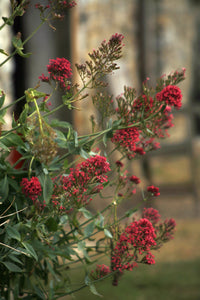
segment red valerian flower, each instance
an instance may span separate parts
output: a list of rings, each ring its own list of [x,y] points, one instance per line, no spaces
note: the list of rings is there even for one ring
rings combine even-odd
[[[100,265],[97,265],[95,270],[92,270],[90,274],[90,277],[94,280],[96,280],[104,277],[110,273],[111,273],[111,272],[108,266],[104,264]]]
[[[151,252],[149,252],[145,255],[147,256],[144,256],[141,262],[145,264],[149,264],[150,265],[155,264],[154,256],[155,257]]]
[[[65,90],[66,91],[67,90],[69,85],[68,80],[71,77],[72,73],[70,62],[67,59],[63,58],[57,58],[55,59],[50,59],[49,64],[48,66],[47,64],[47,70],[49,74],[49,76],[44,76],[44,74],[43,74],[40,76],[39,77],[40,80],[44,82],[48,82],[53,81],[59,84],[61,89]]]
[[[136,144],[139,140],[139,132],[137,127],[131,127],[124,129],[120,129],[115,132],[111,140],[111,141],[122,149],[122,151],[125,151],[128,155],[130,158],[135,156]]]
[[[182,105],[181,100],[182,102],[182,96],[181,91],[177,86],[173,85],[169,85],[165,87],[164,88],[164,89],[156,95],[157,100],[161,102],[163,102],[168,105],[173,106],[177,109],[180,109]]]
[[[142,218],[145,218],[149,220],[153,225],[157,224],[160,220],[161,217],[158,211],[159,210],[157,210],[153,208],[144,208],[142,214]]]
[[[109,40],[108,44],[113,45],[119,44],[120,45],[121,44],[123,39],[124,39],[124,36],[121,34],[115,33],[114,36],[113,34]]]
[[[26,196],[30,198],[31,200],[35,201],[41,194],[42,190],[41,185],[38,178],[36,177],[32,177],[29,181],[27,178],[23,178],[20,185],[21,185],[22,189],[22,193]]]
[[[152,185],[152,186],[147,187],[147,191],[153,194],[153,196],[159,196],[160,195],[159,190],[159,188]]]
[[[119,272],[123,272],[123,270],[132,270],[137,264],[138,259],[137,254],[141,255],[145,252],[150,253],[151,247],[157,246],[155,241],[156,237],[155,231],[152,224],[148,219],[143,218],[138,221],[135,221],[126,227],[125,231],[121,234],[117,243],[113,251],[111,260],[112,266],[113,271],[118,270]]]
[[[99,192],[103,189],[103,183],[106,182],[108,177],[106,173],[110,171],[110,166],[105,157],[97,155],[87,159],[75,167],[70,169],[70,173],[66,176],[61,176],[58,181],[56,177],[54,180],[55,184],[52,202],[58,204],[57,198],[63,199],[63,206],[66,210],[70,210],[72,206],[73,207],[81,207],[88,204],[92,199],[90,196]]]
[[[172,218],[168,219],[170,220],[166,219],[163,224],[164,226],[164,230],[163,239],[165,242],[170,240],[174,238],[173,236],[174,236],[176,224],[175,220]]]
[[[114,163],[118,166],[117,167],[121,168],[125,165],[120,161],[119,160]]]
[[[130,181],[136,183],[134,184],[139,184],[141,181],[137,176],[133,175],[129,178]]]

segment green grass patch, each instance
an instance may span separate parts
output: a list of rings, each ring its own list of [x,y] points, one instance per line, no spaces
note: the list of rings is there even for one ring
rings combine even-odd
[[[99,293],[103,295],[102,299],[107,300],[115,299],[116,300],[165,300],[200,300],[200,259],[193,260],[195,261],[171,262],[160,263],[151,266],[145,265],[141,265],[131,272],[127,272],[122,276],[118,286],[114,288],[110,279],[104,281],[96,284],[96,288]],[[74,294],[76,300],[91,300],[100,298],[94,295],[86,288]],[[72,282],[79,282],[79,274],[77,271],[73,276]],[[70,297],[64,297],[63,299],[73,299]]]

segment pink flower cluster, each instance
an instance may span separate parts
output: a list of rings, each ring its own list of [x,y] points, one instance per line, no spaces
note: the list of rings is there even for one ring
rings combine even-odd
[[[58,84],[59,84],[60,88],[65,91],[70,88],[68,79],[71,77],[72,73],[70,62],[67,59],[63,58],[58,58],[54,59],[50,59],[49,64],[48,66],[47,64],[47,70],[49,74],[49,76],[45,76],[43,73],[39,78],[40,80],[44,82],[49,82],[53,81]]]
[[[161,217],[158,211],[159,210],[157,210],[153,208],[145,208],[143,209],[142,218],[145,218],[149,220],[153,225],[157,224],[160,220]]]
[[[182,104],[182,99],[181,90],[175,85],[169,84],[165,86],[166,82],[163,81],[162,85],[164,88],[159,92],[153,96],[149,95],[151,90],[140,96],[135,98],[135,90],[128,87],[125,87],[124,93],[117,97],[116,99],[118,106],[116,110],[119,120],[122,120],[122,126],[128,127],[126,129],[120,129],[115,132],[111,140],[119,149],[122,152],[126,153],[127,158],[131,159],[137,155],[143,155],[148,151],[154,150],[160,148],[160,144],[154,140],[157,138],[164,138],[169,136],[168,129],[174,126],[172,122],[173,118],[172,107],[179,109]],[[136,124],[137,122],[137,127],[129,127],[130,126]],[[145,91],[149,91],[147,87]],[[177,77],[181,74],[178,73]]]
[[[34,201],[40,196],[42,191],[40,182],[39,181],[37,177],[32,177],[29,181],[27,178],[23,178],[21,182],[22,192],[25,196],[29,197],[32,201]]]
[[[135,153],[137,146],[136,148],[136,144],[139,140],[139,132],[138,128],[134,127],[130,127],[126,129],[120,129],[116,131],[111,139],[111,141],[119,147],[123,149],[123,151],[129,156],[131,157],[136,154]]]
[[[153,227],[150,221],[145,218],[143,218],[138,221],[135,221],[126,227],[125,231],[121,234],[117,243],[113,251],[111,261],[113,271],[117,270],[121,272],[124,270],[132,270],[137,264],[137,254],[141,255],[145,252],[146,261],[150,263],[155,263],[152,255],[150,251],[152,246],[156,246],[156,235]],[[148,258],[147,256],[148,253]],[[151,256],[151,261],[150,259]]]
[[[180,109],[182,105],[181,100],[182,102],[182,96],[181,91],[177,86],[173,85],[169,85],[165,87],[164,88],[164,89],[156,95],[157,100],[160,102],[162,102],[170,106],[174,106],[176,109]]]
[[[168,241],[172,239],[175,233],[176,223],[174,219],[173,218],[167,219],[163,222],[160,222],[160,216],[159,211],[153,208],[144,208],[142,214],[142,218],[146,218],[147,219],[151,222],[154,227],[157,238],[156,237],[157,243],[157,248],[161,247],[163,243]]]
[[[129,178],[130,181],[136,184],[139,184],[141,181],[137,176],[133,175]]]
[[[73,0],[48,0],[44,1],[44,0],[42,2],[42,4],[39,2],[35,4],[35,8],[36,8],[43,12],[44,10],[49,9],[50,9],[56,13],[56,12],[60,12],[60,13],[66,9],[74,7],[77,3]]]
[[[90,274],[90,277],[94,280],[96,280],[104,277],[110,273],[111,273],[110,269],[107,265],[103,264],[99,265],[97,265],[95,270],[92,270]]]
[[[159,188],[152,185],[152,186],[147,187],[147,191],[151,193],[152,195],[156,197],[160,195],[159,190]]]
[[[79,164],[75,168],[71,168],[69,175],[65,176],[61,176],[58,182],[57,178],[54,179],[55,185],[52,202],[56,206],[61,206],[60,209],[68,209],[74,207],[80,207],[89,203],[93,199],[89,196],[96,193],[103,189],[103,183],[107,181],[108,176],[104,174],[110,171],[110,166],[105,157],[97,155],[96,156],[89,158],[85,161]],[[63,205],[57,200],[58,198],[64,201]]]

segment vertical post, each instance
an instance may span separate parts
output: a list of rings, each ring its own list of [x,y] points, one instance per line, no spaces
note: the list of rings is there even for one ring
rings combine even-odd
[[[0,89],[2,89],[5,93],[6,94],[5,105],[7,105],[11,103],[13,96],[12,73],[13,75],[13,62],[14,61],[10,60],[0,68]],[[3,48],[3,50],[9,53],[11,50],[11,43],[12,35],[11,28],[8,24],[1,30],[0,39],[0,48]],[[8,17],[10,12],[10,1],[5,0],[1,0],[0,3],[0,25],[2,22],[2,17]],[[5,118],[7,128],[11,127],[11,114],[9,110]],[[0,53],[0,62],[4,61],[7,57],[5,55]]]

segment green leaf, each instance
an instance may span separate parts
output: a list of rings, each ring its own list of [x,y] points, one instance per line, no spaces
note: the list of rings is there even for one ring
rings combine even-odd
[[[77,246],[78,250],[82,252],[87,262],[91,262],[90,257],[89,257],[87,252],[86,249],[86,245],[84,241],[82,241],[78,243]]]
[[[18,120],[20,124],[24,124],[27,118],[29,110],[29,105],[26,103],[22,112],[20,115],[19,120]]]
[[[9,134],[5,136],[1,136],[0,140],[2,144],[3,144],[7,147],[18,146],[24,147],[24,143],[20,136],[17,134],[12,132],[10,133]]]
[[[23,50],[24,49],[22,41],[19,34],[18,34],[12,38],[12,43],[14,47],[15,48],[16,48],[18,54],[23,57],[28,57],[32,54],[30,53],[26,53],[28,54],[23,53],[22,49]]]
[[[60,222],[59,223],[60,225],[67,224],[69,218],[68,215],[62,215],[60,218]]]
[[[100,212],[99,214],[99,219],[96,220],[96,225],[98,228],[99,229],[103,229],[104,227],[104,217]]]
[[[8,179],[6,174],[5,176],[0,182],[0,188],[1,186],[0,191],[0,197],[1,201],[3,201],[7,198],[9,190]]]
[[[107,124],[106,128],[112,128],[112,118],[110,118]]]
[[[129,217],[139,209],[136,208],[134,208],[129,210],[125,213],[126,217]]]
[[[6,231],[8,235],[10,238],[15,239],[19,241],[21,241],[21,237],[20,234],[15,228],[8,225],[6,228]]]
[[[1,142],[0,140],[0,148],[6,151],[10,152],[10,149],[7,147],[2,143]]]
[[[12,17],[8,18],[6,17],[2,17],[2,18],[5,24],[6,23],[8,25],[12,26],[14,23],[14,21]]]
[[[50,219],[49,217],[45,223],[46,226],[49,231],[55,231],[53,232],[57,231],[58,227],[58,224],[56,220],[52,217],[50,217]]]
[[[81,212],[82,212],[85,218],[89,219],[93,217],[92,213],[85,208],[83,207],[78,210]]]
[[[34,98],[35,99],[44,98],[46,95],[46,93],[40,92],[33,88],[30,88],[26,90],[25,93],[27,102],[32,102]]]
[[[43,187],[43,197],[46,203],[48,204],[50,199],[52,195],[53,189],[53,183],[50,176],[48,175],[50,174],[45,174],[44,178]]]
[[[43,292],[38,286],[34,285],[33,286],[33,287],[35,291],[35,292],[39,298],[40,299],[41,299],[45,300],[46,298],[45,294]]]
[[[7,267],[7,268],[9,271],[14,272],[22,272],[23,270],[15,264],[10,262],[6,262],[8,261],[2,263]]]
[[[76,131],[74,131],[74,141],[75,147],[78,147],[78,135]]]
[[[57,143],[60,148],[66,148],[68,147],[67,142],[67,140],[64,134],[62,134],[64,133],[58,130],[55,130],[56,134],[55,142]]]
[[[13,261],[22,265],[25,263],[21,261],[15,256],[16,255],[11,254],[7,256]]]
[[[79,151],[80,156],[81,156],[85,159],[86,159],[90,158],[90,154],[89,154],[82,148],[80,148],[80,153]]]
[[[0,112],[0,123],[5,124],[6,124],[6,121],[4,119],[5,114],[6,116],[7,110],[8,109],[2,109]]]
[[[102,295],[97,292],[99,291],[97,291],[95,286],[93,285],[95,284],[89,284],[89,288],[92,294],[97,295],[95,296],[104,297]]]
[[[4,90],[0,90],[0,109],[3,105],[5,100],[5,95],[3,91]],[[0,48],[0,50],[1,50],[1,49]]]
[[[104,229],[104,233],[106,237],[107,235],[107,237],[112,239],[113,237],[110,231],[106,229]]]
[[[2,49],[0,49],[0,53],[5,54],[3,55],[9,56],[9,54],[5,51]]]
[[[93,232],[95,227],[95,221],[94,221],[90,223],[84,228],[84,235],[85,237],[89,237]]]
[[[53,127],[59,127],[67,129],[72,127],[72,126],[69,122],[63,121],[61,121],[57,119],[54,119],[52,120],[50,125]]]
[[[29,254],[34,258],[35,258],[36,261],[38,261],[38,257],[34,249],[30,244],[26,242],[22,242],[23,247],[24,246],[28,253]]]

